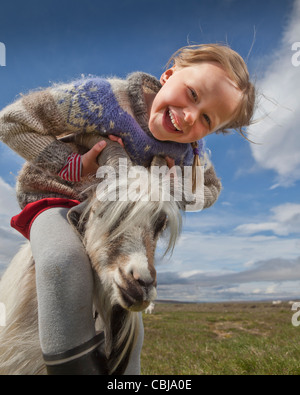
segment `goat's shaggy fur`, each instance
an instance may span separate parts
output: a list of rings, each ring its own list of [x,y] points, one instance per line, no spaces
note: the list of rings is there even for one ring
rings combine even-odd
[[[136,202],[104,199],[112,192],[108,189],[95,191],[98,184],[94,184],[87,193],[88,199],[80,205],[71,209],[68,216],[70,222],[80,234],[94,270],[94,309],[99,313],[95,323],[96,329],[105,331],[105,352],[107,357],[108,373],[113,374],[122,374],[126,368],[138,331],[138,312],[144,309],[156,298],[156,273],[154,267],[154,254],[158,237],[165,228],[169,228],[170,234],[168,249],[172,249],[180,232],[181,218],[178,203],[171,198],[153,202],[142,193]],[[30,244],[26,243],[12,260],[0,283],[0,302],[4,303],[7,312],[6,326],[0,328],[0,374],[21,374],[28,375],[47,374],[39,342],[37,300],[35,280],[35,267],[31,252]],[[162,188],[161,182],[154,188]],[[119,189],[122,185],[122,180],[119,180]]]

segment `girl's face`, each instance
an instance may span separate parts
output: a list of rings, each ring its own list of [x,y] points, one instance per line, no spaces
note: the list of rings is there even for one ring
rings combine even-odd
[[[168,140],[183,143],[190,143],[198,140],[219,129],[230,121],[234,112],[238,105],[241,95],[241,91],[235,86],[233,81],[228,76],[223,68],[216,62],[202,62],[193,66],[181,68],[173,67],[165,72],[161,77],[160,81],[163,86],[155,97],[150,105],[149,122],[149,128],[154,137],[159,140],[164,141]]]

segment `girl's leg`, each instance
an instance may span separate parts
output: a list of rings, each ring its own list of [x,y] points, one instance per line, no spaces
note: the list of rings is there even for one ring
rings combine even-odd
[[[98,353],[98,345],[103,343],[104,339],[96,335],[92,310],[93,276],[90,262],[80,239],[78,235],[67,220],[67,208],[53,208],[41,213],[34,221],[31,229],[30,238],[33,256],[35,261],[38,305],[40,342],[45,359],[50,374],[101,374],[106,373],[102,355]],[[140,314],[140,329],[138,339],[124,374],[140,374],[140,355],[143,343],[144,331],[142,319],[142,314]],[[98,367],[96,361],[100,361]]]
[[[84,357],[85,365],[89,365],[86,359],[95,359],[94,355],[88,356],[96,347],[97,341],[94,324],[92,309],[93,277],[90,262],[79,237],[67,220],[67,208],[53,208],[45,211],[36,218],[32,225],[30,236],[32,251],[35,262],[39,321],[39,330],[41,347],[47,364],[52,367],[47,370],[52,374],[58,374],[61,369],[63,374],[77,374],[78,366],[74,371],[74,363],[79,357]],[[97,366],[91,373],[85,372],[85,374],[99,374]],[[60,369],[52,368],[60,364]],[[68,364],[65,370],[63,362]]]

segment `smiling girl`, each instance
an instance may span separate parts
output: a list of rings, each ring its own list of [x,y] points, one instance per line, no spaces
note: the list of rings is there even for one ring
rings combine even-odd
[[[22,232],[30,241],[35,262],[41,349],[46,358],[53,360],[47,372],[54,375],[62,371],[66,374],[80,374],[80,366],[85,366],[85,374],[101,374],[103,368],[97,360],[98,353],[92,308],[93,277],[90,264],[80,239],[68,222],[66,216],[70,206],[83,198],[77,187],[82,177],[95,175],[98,167],[96,158],[106,145],[99,143],[79,154],[76,148],[76,135],[80,133],[96,133],[107,136],[123,145],[134,164],[148,167],[154,155],[167,156],[169,165],[198,166],[200,156],[205,167],[204,178],[197,181],[204,184],[204,208],[211,206],[218,198],[221,188],[221,184],[203,148],[203,136],[233,127],[242,133],[242,127],[249,125],[253,114],[255,98],[255,90],[249,79],[247,68],[242,58],[227,46],[210,44],[185,47],[176,52],[170,60],[169,67],[161,76],[160,81],[151,75],[140,72],[131,73],[125,81],[121,79],[85,78],[71,83],[54,85],[50,88],[29,93],[0,112],[0,139],[27,161],[18,178],[17,195],[20,206],[23,210],[20,215],[14,218],[13,226]],[[140,335],[125,373],[138,374],[140,370],[140,356],[143,340],[142,321]],[[58,138],[71,133],[74,137],[73,144],[64,142]],[[52,254],[55,250],[55,260]]]
[[[182,143],[190,143],[198,140],[228,124],[236,111],[240,101],[242,93],[239,89],[229,77],[224,69],[217,62],[204,62],[197,65],[181,68],[178,66],[174,66],[166,71],[161,77],[162,87],[158,94],[153,96],[153,101],[150,110],[149,123],[149,127],[154,137],[161,141],[170,140]]]

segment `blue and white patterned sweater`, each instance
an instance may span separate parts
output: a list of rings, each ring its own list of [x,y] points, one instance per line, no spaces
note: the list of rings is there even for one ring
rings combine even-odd
[[[168,156],[174,158],[177,165],[183,166],[192,164],[193,152],[191,145],[156,140],[149,131],[147,110],[144,98],[144,92],[151,93],[157,93],[162,86],[156,78],[144,73],[137,72],[130,74],[126,80],[114,78],[109,79],[97,78],[87,78],[66,84],[57,84],[47,89],[31,92],[7,107],[0,112],[0,139],[24,158],[27,162],[19,175],[17,186],[17,197],[22,208],[28,203],[47,197],[64,197],[80,200],[76,184],[61,179],[58,174],[74,150],[71,146],[59,140],[61,136],[72,133],[98,133],[105,136],[109,134],[113,134],[122,138],[127,152],[134,163],[143,166],[148,166],[155,155]],[[209,189],[211,184],[215,189],[211,202],[215,201],[219,194],[221,185],[214,172],[213,167],[208,159],[205,174],[205,179]],[[206,157],[203,146],[200,140],[200,153]]]
[[[186,166],[191,165],[193,160],[193,152],[190,144],[184,144],[168,141],[159,141],[153,137],[148,128],[147,121],[147,109],[142,97],[143,93],[142,89],[144,81],[151,82],[151,87],[156,94],[160,88],[158,80],[148,74],[136,72],[129,76],[127,89],[128,98],[124,109],[124,91],[123,94],[123,102],[118,100],[120,96],[120,92],[114,85],[120,85],[120,80],[108,80],[100,78],[90,78],[76,81],[69,85],[55,88],[62,94],[63,98],[58,101],[59,109],[64,109],[65,119],[71,130],[86,132],[97,132],[103,136],[112,134],[122,138],[126,149],[132,161],[136,164],[144,166],[149,166],[153,157],[156,155],[169,156],[175,159],[177,165]],[[203,143],[201,139],[198,143],[199,147],[200,155],[203,154]],[[130,102],[132,114],[129,113],[128,108]],[[138,80],[141,84],[136,84]]]

